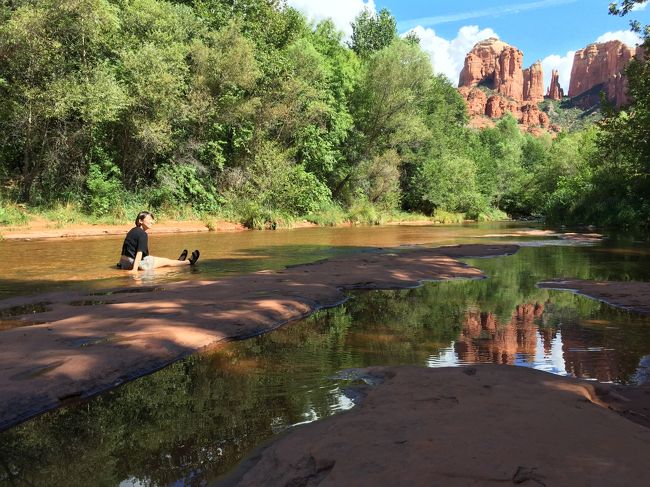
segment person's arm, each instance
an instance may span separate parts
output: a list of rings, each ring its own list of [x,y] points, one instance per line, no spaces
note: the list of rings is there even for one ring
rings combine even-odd
[[[138,251],[135,256],[135,257],[132,270],[129,272],[137,273],[139,265],[142,259],[143,252],[142,251]]]

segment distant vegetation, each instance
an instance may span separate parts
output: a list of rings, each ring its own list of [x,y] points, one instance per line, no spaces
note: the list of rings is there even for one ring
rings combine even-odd
[[[567,97],[561,100],[554,100],[546,99],[539,104],[541,110],[546,113],[549,117],[551,124],[560,126],[563,129],[572,132],[582,130],[601,120],[603,116],[599,105],[586,110],[574,105],[571,99]]]
[[[374,224],[400,212],[423,213],[449,222],[461,217],[483,219],[533,215],[565,222],[617,224],[649,223],[648,138],[648,63],[635,62],[629,69],[630,91],[637,101],[620,113],[608,112],[599,126],[551,103],[546,109],[580,130],[553,138],[521,134],[513,117],[506,117],[493,128],[476,131],[467,128],[464,102],[448,80],[435,74],[416,37],[398,38],[395,21],[388,11],[361,14],[353,24],[354,33],[348,45],[329,20],[311,26],[300,13],[277,0],[72,0],[12,1],[0,5],[0,224],[21,223],[24,211],[80,213],[94,219],[130,221],[138,209],[149,208],[175,218],[212,215],[238,220],[254,228],[271,227],[300,218],[331,225],[345,219]]]

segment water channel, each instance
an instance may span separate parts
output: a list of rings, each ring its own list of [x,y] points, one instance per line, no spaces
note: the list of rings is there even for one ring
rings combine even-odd
[[[464,260],[484,271],[489,279],[474,281],[430,282],[414,290],[354,292],[344,305],[330,309],[257,338],[229,344],[191,357],[93,399],[47,413],[0,434],[0,485],[108,485],[133,486],[156,485],[206,485],[219,479],[259,445],[292,426],[325,417],[353,407],[354,395],[348,390],[356,382],[348,370],[373,365],[414,364],[435,367],[491,362],[538,368],[552,373],[615,383],[639,383],[650,380],[650,318],[570,293],[536,288],[537,281],[565,277],[569,278],[650,281],[650,244],[632,239],[610,239],[595,245],[574,245],[559,240],[495,235],[521,230],[521,224],[493,224],[440,227],[319,228],[288,231],[152,236],[152,252],[169,255],[183,247],[202,248],[203,258],[197,269],[159,273],[134,280],[109,267],[121,238],[72,239],[52,241],[0,242],[0,258],[9,263],[11,255],[30,255],[29,259],[6,269],[0,281],[0,297],[66,288],[94,289],[121,286],[136,286],[181,279],[216,279],[224,275],[285,266],[380,246],[431,245],[465,242],[517,242],[523,246],[515,256]]]

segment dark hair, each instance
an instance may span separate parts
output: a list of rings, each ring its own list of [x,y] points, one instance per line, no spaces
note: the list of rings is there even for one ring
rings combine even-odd
[[[135,225],[140,228],[142,220],[148,216],[148,215],[152,215],[150,216],[155,219],[154,215],[151,213],[147,211],[141,211],[138,215],[135,220]]]

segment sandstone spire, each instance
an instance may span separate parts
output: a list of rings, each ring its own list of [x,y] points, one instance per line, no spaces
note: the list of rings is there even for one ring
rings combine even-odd
[[[538,60],[529,68],[523,70],[523,100],[526,101],[537,102],[542,101],[544,97],[543,84],[543,74],[541,61]]]
[[[546,95],[549,99],[556,100],[561,100],[564,96],[564,92],[559,83],[559,72],[556,70],[552,70],[551,81]]]

